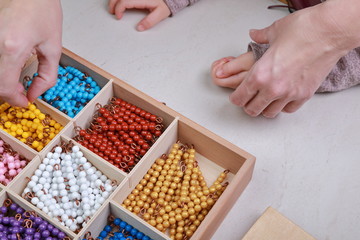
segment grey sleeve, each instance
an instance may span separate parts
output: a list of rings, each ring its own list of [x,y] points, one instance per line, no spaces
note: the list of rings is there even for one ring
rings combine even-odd
[[[352,50],[346,55],[340,59],[320,86],[317,90],[316,93],[325,92],[334,92],[346,89],[354,86],[360,84],[360,47]],[[259,60],[269,47],[269,44],[259,44],[252,42],[248,46],[248,51],[252,51],[254,55],[255,61]]]
[[[172,15],[174,15],[178,12],[182,10],[184,8],[195,3],[196,2],[200,0],[164,0],[165,4],[166,3],[170,10]]]

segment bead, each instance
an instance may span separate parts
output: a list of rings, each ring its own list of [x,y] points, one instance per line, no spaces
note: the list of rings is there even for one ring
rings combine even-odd
[[[0,182],[5,185],[6,185],[21,171],[23,167],[27,165],[28,161],[28,160],[19,155],[16,151],[14,151],[10,145],[6,143],[0,138],[0,154],[2,158],[2,160],[0,163]]]
[[[51,172],[53,171],[53,166],[49,165],[46,166],[46,171]]]
[[[2,221],[0,234],[1,238],[7,236],[6,240],[7,239],[15,239],[13,240],[22,239],[39,239],[43,236],[50,237],[54,237],[56,240],[59,236],[63,238],[67,236],[59,230],[39,217],[34,216],[32,212],[27,212],[27,214],[23,214],[26,211],[20,207],[16,204],[10,204],[10,210],[4,206],[0,208],[4,214],[6,215],[2,216]],[[14,215],[18,213],[23,215],[21,215],[21,219]],[[1,236],[2,232],[8,235],[2,236]],[[38,232],[35,230],[41,231],[41,234]],[[9,234],[12,232],[14,234]],[[3,210],[5,207],[5,211]],[[37,226],[36,228],[33,226]]]
[[[149,121],[158,121],[157,117],[140,109],[136,112],[137,107],[117,98],[112,98],[109,105],[107,105],[110,109],[114,107],[114,111],[110,112],[107,107],[102,107],[98,105],[99,108],[98,113],[101,115],[98,117],[94,117],[93,121],[89,130],[79,130],[78,134],[74,139],[92,151],[122,170],[129,172],[151,146],[156,138],[160,135],[163,127],[160,120],[158,125],[154,124],[150,125],[154,127],[151,131],[148,126],[150,123]],[[86,140],[79,141],[78,137],[82,137]],[[155,136],[155,131],[159,131],[158,135],[158,136]],[[132,113],[130,109],[134,110]],[[107,146],[109,143],[110,147]]]
[[[77,151],[76,154],[76,158],[80,158],[83,157],[83,153],[81,151]]]
[[[105,185],[105,191],[110,192],[112,191],[113,187],[110,185]]]
[[[139,183],[127,198],[123,201],[123,206],[139,215],[139,208],[143,208],[144,213],[140,214],[148,223],[161,231],[165,231],[170,227],[169,231],[171,239],[189,239],[194,233],[199,225],[226,187],[226,184],[219,184],[225,180],[227,171],[222,172],[212,186],[208,187],[200,170],[195,159],[195,150],[191,147],[175,143],[167,156],[165,155],[161,158],[157,159]],[[190,227],[186,224],[188,221],[193,223]],[[159,205],[162,208],[158,209]]]
[[[45,118],[41,120],[38,118],[40,110],[36,108],[35,104],[31,104],[26,108],[10,107],[4,106],[8,103],[4,103],[0,106],[4,111],[0,115],[6,114],[9,121],[4,122],[0,122],[0,127],[10,134],[34,149],[37,151],[41,151],[44,147],[54,136],[48,134],[47,129],[53,130],[51,129],[53,128],[46,123],[50,122],[47,120],[52,120],[50,116],[45,116]],[[60,124],[59,131],[62,127]]]
[[[73,145],[72,152],[76,153],[80,150],[78,146],[75,145],[74,147]]]
[[[138,230],[134,228],[130,225],[118,218],[114,218],[110,224],[105,226],[96,239],[102,240],[103,239],[108,239],[112,240],[119,239],[123,240],[128,239],[150,240],[150,238],[143,233]],[[92,239],[91,233],[89,232],[85,234],[85,238],[90,239]],[[113,227],[114,225],[119,227],[120,228]],[[109,237],[112,236],[114,237]]]
[[[62,153],[62,148],[58,146],[58,147],[55,148],[55,153],[59,153],[58,154]]]
[[[74,117],[86,104],[89,101],[100,91],[100,87],[98,85],[96,81],[92,80],[92,78],[87,76],[83,73],[76,69],[68,65],[66,68],[59,66],[57,82],[53,87],[49,89],[43,94],[39,98],[50,104],[54,107],[65,113],[70,117]],[[35,110],[34,112],[38,117],[40,119],[44,119],[45,117]],[[27,88],[31,86],[32,80],[29,80],[26,86]]]
[[[24,197],[40,209],[51,216],[56,219],[61,219],[65,213],[69,218],[61,223],[72,231],[80,231],[87,223],[86,218],[94,215],[115,188],[110,184],[117,184],[109,179],[103,174],[99,178],[95,173],[99,172],[82,154],[80,148],[66,147],[55,147],[52,153],[46,155],[48,157],[48,164],[42,163],[46,166],[41,166],[44,171],[37,169],[33,178],[36,182],[31,180],[28,185],[27,193],[31,193],[36,196],[30,197],[24,192]],[[74,149],[76,153],[64,153],[65,149]],[[85,163],[80,165],[80,159],[85,159]],[[100,184],[96,187],[96,180],[100,180]],[[94,181],[91,181],[91,176],[95,176]],[[44,173],[48,173],[50,176],[44,176]],[[79,222],[75,219],[81,217]],[[38,176],[37,172],[42,174]],[[45,193],[45,184],[47,184]]]
[[[39,203],[39,199],[36,197],[35,197],[31,199],[31,203],[35,205],[37,205]]]

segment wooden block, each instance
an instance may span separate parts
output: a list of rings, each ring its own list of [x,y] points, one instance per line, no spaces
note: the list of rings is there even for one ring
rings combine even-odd
[[[270,207],[268,207],[261,217],[257,220],[250,230],[247,233],[242,240],[316,240],[312,236],[307,233],[302,229],[274,209]]]

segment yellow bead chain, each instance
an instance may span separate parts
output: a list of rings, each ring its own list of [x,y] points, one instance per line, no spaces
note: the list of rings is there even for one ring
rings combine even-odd
[[[28,145],[37,151],[41,151],[55,136],[57,134],[63,129],[62,125],[58,123],[49,116],[43,113],[37,108],[35,104],[30,103],[26,108],[16,107],[11,107],[8,103],[4,103],[0,105],[0,129],[1,129],[20,140],[22,142]]]

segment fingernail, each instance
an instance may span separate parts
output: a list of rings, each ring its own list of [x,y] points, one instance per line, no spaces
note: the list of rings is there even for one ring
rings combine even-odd
[[[216,76],[219,77],[223,77],[224,76],[224,72],[223,72],[222,68],[218,69],[216,72]]]
[[[145,27],[144,26],[140,24],[140,25],[137,26],[137,30],[140,31],[144,31],[145,29]]]

